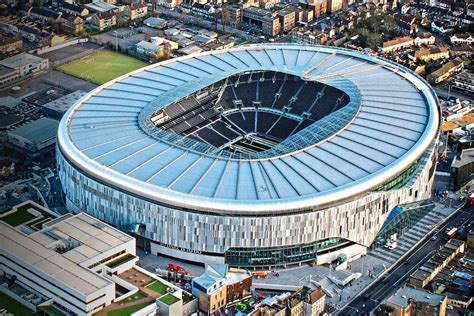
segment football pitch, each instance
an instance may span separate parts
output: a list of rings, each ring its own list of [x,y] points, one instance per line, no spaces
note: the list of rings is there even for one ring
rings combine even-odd
[[[98,52],[58,67],[58,70],[67,74],[83,79],[87,80],[93,83],[101,85],[124,74],[148,65],[147,63],[132,57],[122,54],[105,50],[103,50]]]

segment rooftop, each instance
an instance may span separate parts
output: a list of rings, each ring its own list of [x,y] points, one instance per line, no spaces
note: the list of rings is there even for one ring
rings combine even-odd
[[[80,90],[76,90],[76,91],[61,97],[43,105],[43,107],[60,112],[64,113],[76,102],[81,98],[87,94],[87,92]]]
[[[4,59],[0,61],[0,65],[2,65],[11,68],[18,68],[21,66],[29,64],[37,64],[43,62],[44,59],[27,53],[21,53],[5,59]]]
[[[25,125],[15,129],[9,132],[11,134],[20,137],[24,138],[33,143],[38,144],[45,142],[51,139],[56,137],[57,130],[59,125],[58,121],[48,118],[43,117]]]
[[[474,148],[467,148],[462,151],[460,156],[458,156],[454,157],[451,167],[456,168],[458,168],[467,164],[474,162]]]
[[[416,302],[423,302],[428,304],[432,306],[439,306],[446,297],[444,295],[440,295],[436,294],[423,290],[407,287],[405,287],[400,289],[388,299],[388,302],[399,306],[404,307],[408,306],[409,300],[412,299]]]
[[[87,296],[113,283],[107,279],[88,269],[85,265],[91,259],[103,253],[133,239],[133,238],[102,222],[84,213],[76,215],[68,214],[50,222],[43,229],[28,235],[3,222],[0,222],[0,251],[15,260],[24,262],[55,279],[66,287],[74,289],[82,295]]]

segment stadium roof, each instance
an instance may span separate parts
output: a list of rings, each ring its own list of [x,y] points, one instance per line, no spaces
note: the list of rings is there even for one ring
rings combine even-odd
[[[71,108],[60,124],[58,140],[62,154],[77,168],[99,181],[145,198],[177,207],[222,213],[274,213],[325,205],[373,189],[399,174],[417,161],[432,144],[439,128],[439,112],[435,93],[421,78],[399,65],[354,51],[330,47],[286,44],[261,44],[201,53],[170,60],[132,72],[97,88]],[[147,126],[150,112],[168,104],[222,79],[241,72],[259,70],[278,71],[334,86],[348,94],[352,104],[356,103],[355,112],[341,120],[336,117],[329,121],[323,119],[301,131],[314,138],[302,146],[288,147],[283,151],[253,159],[238,159],[218,155],[201,148],[195,148],[157,137]]]

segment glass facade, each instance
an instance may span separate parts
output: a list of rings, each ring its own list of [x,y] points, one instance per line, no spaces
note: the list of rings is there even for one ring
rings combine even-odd
[[[370,248],[373,249],[380,247],[386,244],[393,234],[402,235],[412,228],[416,223],[435,207],[434,203],[429,200],[423,200],[418,202],[398,206],[392,210],[375,239]]]
[[[244,267],[249,266],[266,266],[288,264],[309,261],[316,260],[317,253],[329,248],[333,248],[339,246],[347,246],[354,243],[341,238],[328,238],[328,239],[306,244],[302,244],[284,247],[258,248],[232,248],[226,251],[225,256],[225,262],[232,266]]]

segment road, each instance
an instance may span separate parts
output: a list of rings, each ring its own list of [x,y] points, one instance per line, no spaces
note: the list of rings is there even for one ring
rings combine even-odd
[[[405,282],[406,282],[411,274],[430,258],[434,250],[445,244],[444,231],[446,227],[458,227],[465,223],[474,219],[474,206],[469,207],[465,206],[462,210],[458,212],[446,223],[441,226],[438,232],[433,234],[437,237],[435,241],[429,238],[409,255],[408,259],[395,265],[387,274],[360,293],[359,296],[343,309],[337,312],[337,315],[368,315],[385,299],[395,291]]]

